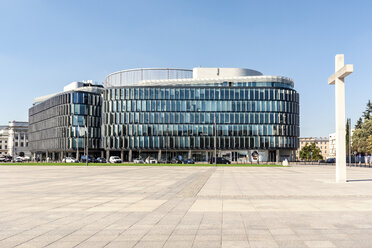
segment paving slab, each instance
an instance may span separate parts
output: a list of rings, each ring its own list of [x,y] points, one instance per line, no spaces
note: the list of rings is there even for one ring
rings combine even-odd
[[[348,168],[348,183],[335,183],[335,168],[331,166],[251,167],[204,167],[110,166],[94,167],[72,166],[0,166],[0,247],[185,247],[369,247],[372,242],[372,168]]]

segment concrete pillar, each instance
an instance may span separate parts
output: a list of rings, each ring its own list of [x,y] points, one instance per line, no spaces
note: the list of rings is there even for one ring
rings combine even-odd
[[[55,152],[52,152],[52,161],[55,161]]]
[[[209,154],[207,150],[206,155],[206,161],[209,162]]]
[[[77,149],[76,155],[76,159],[79,160],[79,149]]]
[[[60,152],[60,160],[61,162],[64,157],[64,152],[62,152],[64,151]]]
[[[129,150],[128,161],[131,162],[132,162],[132,149]]]
[[[280,162],[280,150],[276,150],[276,162]]]
[[[101,157],[104,157],[104,151],[101,151]]]
[[[108,150],[106,150],[106,159],[108,162],[110,155],[110,151]]]
[[[124,161],[124,151],[122,149],[121,154],[121,159],[123,163]]]
[[[159,150],[158,153],[158,161],[160,161],[162,156],[162,150]]]
[[[190,149],[188,152],[188,159],[192,159],[192,151]]]

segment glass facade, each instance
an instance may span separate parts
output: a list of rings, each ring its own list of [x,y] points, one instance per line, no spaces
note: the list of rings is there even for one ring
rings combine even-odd
[[[96,150],[101,148],[101,124],[102,100],[99,93],[78,91],[72,92],[65,92],[50,98],[36,105],[29,109],[29,144],[31,152],[54,152],[63,151],[65,152],[74,151],[78,148],[83,149],[85,145],[86,136],[83,130],[84,125],[88,127],[88,139],[89,149]]]
[[[188,69],[161,68],[160,68],[142,68],[138,69],[133,69],[125,70],[117,72],[111,74],[106,77],[106,81],[105,83],[106,87],[123,86],[134,84],[144,80],[148,80],[171,79],[177,79],[192,78],[193,74],[193,71]]]
[[[216,148],[220,150],[237,150],[260,149],[274,150],[279,149],[289,149],[294,150],[298,147],[299,125],[299,95],[293,88],[293,81],[288,83],[274,82],[219,82],[194,85],[152,86],[132,86],[109,88],[104,91],[103,114],[103,145],[106,150],[208,150]],[[216,145],[214,139],[215,128],[217,133]]]

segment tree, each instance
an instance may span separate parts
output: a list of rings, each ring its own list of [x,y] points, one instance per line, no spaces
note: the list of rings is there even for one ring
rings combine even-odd
[[[311,144],[306,143],[304,147],[301,149],[299,154],[301,159],[304,160],[319,160],[323,159],[323,155],[322,157],[320,148],[315,145],[315,143],[311,143]],[[311,154],[312,151],[312,156]]]
[[[370,135],[367,139],[367,152],[370,154],[372,154],[372,135]]]
[[[370,100],[369,100],[367,104],[366,109],[363,113],[363,116],[365,121],[371,119],[372,109],[372,104]]]
[[[349,141],[350,125],[349,120],[348,118],[346,125],[346,140],[345,138],[346,142],[346,155],[349,155]]]
[[[357,122],[355,126],[355,129],[361,129],[362,123],[363,125],[363,121],[362,117],[360,117]]]
[[[353,142],[352,143],[352,150],[357,152],[360,153],[364,153],[369,152],[368,144],[367,140],[372,134],[372,119],[365,121],[361,126],[361,128],[355,130],[352,137]]]

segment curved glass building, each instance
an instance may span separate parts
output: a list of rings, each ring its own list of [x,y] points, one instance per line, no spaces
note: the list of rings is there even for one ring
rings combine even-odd
[[[299,95],[294,89],[294,84],[291,79],[280,76],[266,76],[255,70],[236,68],[194,68],[193,70],[181,69],[138,69],[122,71],[108,75],[105,82],[106,87],[103,97],[103,147],[109,155],[121,155],[124,160],[130,161],[139,156],[152,156],[158,159],[175,157],[192,158],[197,161],[206,161],[212,156],[215,146],[219,156],[224,156],[234,161],[244,160],[277,161],[286,159],[291,160],[298,146],[299,128]]]
[[[97,156],[101,155],[101,124],[102,102],[101,93],[103,90],[103,86],[84,82],[74,82],[65,87],[64,91],[59,93],[41,97],[35,99],[34,104],[29,110],[29,145],[33,158],[57,160],[62,160],[63,157],[68,156],[79,158],[84,154],[85,147],[88,146],[89,154]],[[87,126],[87,133],[85,128]]]

